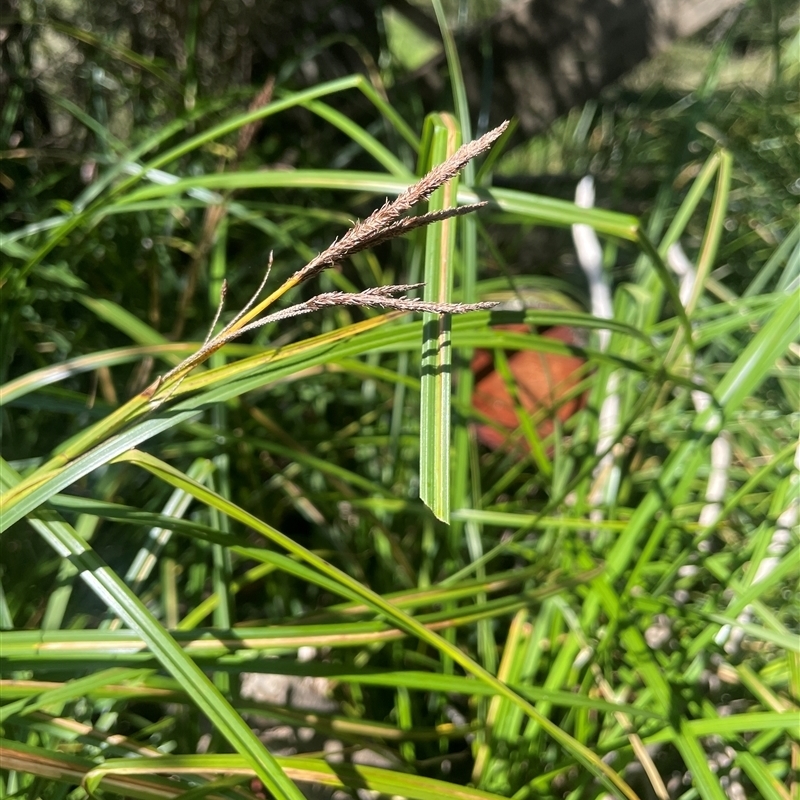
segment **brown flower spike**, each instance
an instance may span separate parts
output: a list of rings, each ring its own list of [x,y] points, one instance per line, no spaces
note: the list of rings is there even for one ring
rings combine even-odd
[[[256,302],[268,279],[272,263],[272,255],[263,281],[247,305],[216,336],[212,336],[213,329],[219,319],[227,290],[227,284],[223,283],[219,305],[208,336],[200,349],[164,375],[145,391],[146,396],[153,397],[168,380],[177,379],[161,403],[174,393],[186,375],[221,347],[245,333],[270,323],[332,306],[382,307],[405,311],[457,314],[492,308],[496,303],[437,303],[399,296],[419,287],[423,284],[376,287],[357,293],[331,292],[318,295],[310,300],[260,318],[259,314],[287,290],[317,275],[325,269],[359,252],[429,224],[469,213],[487,204],[479,203],[432,212],[416,216],[403,216],[415,205],[430,198],[434,191],[457,175],[469,161],[488,150],[507,128],[508,121],[479,138],[463,145],[448,159],[435,167],[419,181],[403,191],[393,201],[388,201],[362,221],[357,222],[345,234],[294,274],[275,292],[256,306]]]

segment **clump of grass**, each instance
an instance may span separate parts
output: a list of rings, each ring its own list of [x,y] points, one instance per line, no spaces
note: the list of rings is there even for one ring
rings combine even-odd
[[[253,775],[276,797],[299,797],[294,780],[413,797],[680,797],[721,798],[738,783],[745,796],[783,798],[792,791],[797,693],[796,597],[785,590],[797,581],[798,228],[782,216],[786,196],[770,192],[780,159],[759,161],[757,136],[697,139],[692,131],[735,116],[734,99],[708,90],[691,124],[674,108],[637,106],[638,119],[604,110],[582,119],[587,151],[569,154],[577,176],[594,163],[601,202],[617,208],[637,186],[636,216],[509,189],[449,183],[452,207],[490,203],[482,216],[447,211],[442,189],[433,185],[429,211],[410,218],[409,186],[458,149],[459,124],[446,114],[407,124],[361,78],[353,77],[254,103],[240,115],[202,108],[192,115],[193,135],[175,138],[184,118],[123,145],[68,208],[55,190],[38,205],[21,204],[3,236],[8,380],[0,391],[4,418],[2,592],[2,775],[4,792],[54,798],[75,787],[146,798],[195,791],[253,797]],[[526,349],[583,356],[585,408],[542,440],[529,428],[529,455],[484,452],[475,442],[469,401],[469,351],[476,346],[503,354]],[[538,294],[538,307],[512,312],[481,310],[455,318],[445,341],[456,356],[441,366],[457,380],[455,397],[443,392],[438,407],[454,413],[448,527],[419,500],[419,454],[434,445],[420,431],[419,385],[438,370],[419,366],[421,343],[439,342],[439,328],[391,310],[456,311],[499,289]],[[611,302],[591,312],[550,301],[554,284],[510,269],[487,221],[515,230],[537,227],[599,236],[598,273]],[[259,151],[237,152],[238,133],[260,122],[266,148],[285,135],[275,116],[298,106],[332,124],[382,169],[343,171],[330,153],[294,170],[249,169]],[[335,710],[306,709],[239,697],[239,677],[247,672],[323,679]],[[236,296],[273,247],[280,288],[226,321],[216,339],[198,331],[225,293]],[[257,727],[311,728],[334,754],[271,755],[253,736]],[[184,319],[199,341],[170,341],[186,286],[181,281],[193,263],[209,301]],[[376,135],[335,111],[339,93],[356,89],[393,133]],[[405,198],[379,226],[364,219],[327,250],[322,245],[375,195]],[[495,322],[578,326],[586,332],[586,348],[491,326]],[[284,294],[313,275],[317,293],[280,308]],[[434,275],[443,290],[420,300],[401,297]],[[151,384],[162,362],[166,380],[125,404],[128,387]],[[760,130],[752,104],[741,103],[748,115],[730,132]],[[359,763],[366,749],[384,758],[377,767]],[[648,165],[642,176],[618,165]],[[232,340],[247,329],[253,343]]]

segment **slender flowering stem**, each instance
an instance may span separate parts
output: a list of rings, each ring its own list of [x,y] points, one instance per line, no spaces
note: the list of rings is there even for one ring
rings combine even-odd
[[[172,383],[165,395],[156,402],[163,402],[175,392],[186,375],[221,347],[245,333],[275,322],[335,306],[379,307],[411,312],[427,312],[443,314],[457,314],[492,308],[495,303],[436,303],[401,296],[423,284],[376,287],[357,293],[336,292],[322,293],[307,301],[262,317],[262,312],[290,289],[355,254],[429,224],[470,213],[486,205],[481,203],[445,209],[414,216],[403,216],[415,205],[428,199],[436,189],[457,175],[469,161],[487,150],[508,126],[507,121],[478,139],[463,145],[448,159],[435,167],[419,181],[406,189],[392,201],[387,201],[364,220],[355,223],[345,234],[294,274],[262,302],[257,301],[268,280],[273,262],[271,253],[265,276],[257,290],[242,310],[214,337],[213,332],[221,314],[228,285],[223,281],[219,304],[209,333],[199,350],[157,380],[145,392],[146,397],[153,398],[165,384]]]

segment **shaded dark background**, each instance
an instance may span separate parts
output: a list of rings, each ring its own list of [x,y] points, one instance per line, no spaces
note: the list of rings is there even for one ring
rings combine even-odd
[[[32,44],[46,35],[43,22],[60,21],[85,31],[88,37],[78,46],[89,59],[98,54],[91,37],[111,42],[158,64],[166,76],[186,75],[184,85],[172,84],[190,107],[197,96],[219,96],[243,86],[262,84],[269,74],[297,83],[311,84],[356,72],[377,71],[386,41],[382,12],[389,7],[435,41],[441,38],[431,7],[406,0],[363,0],[357,4],[333,0],[301,0],[297,2],[213,0],[195,3],[160,0],[74,4],[40,3],[31,8],[17,0],[6,6],[2,45],[4,69],[0,75],[0,91],[5,96],[21,87],[25,97],[16,120],[3,120],[5,139],[16,127],[24,135],[10,146],[41,146],[41,136],[58,138],[40,84],[50,71],[58,70],[66,91],[77,95],[86,82],[70,79],[88,67],[76,52],[54,52],[48,65],[33,55]],[[475,1],[446,4],[456,31],[469,99],[478,128],[485,129],[513,115],[519,119],[519,136],[536,134],[569,109],[583,103],[641,62],[678,39],[715,24],[723,32],[746,4],[733,0],[536,0],[503,3]],[[399,89],[412,85],[424,110],[450,106],[449,88],[441,52],[399,80]],[[156,75],[142,71],[141,90],[149,102],[133,104],[143,110],[160,102],[169,108],[169,86]]]

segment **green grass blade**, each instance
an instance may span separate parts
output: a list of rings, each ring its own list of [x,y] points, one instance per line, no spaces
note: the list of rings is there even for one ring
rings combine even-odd
[[[735,761],[742,769],[755,786],[762,800],[789,800],[790,796],[785,787],[777,777],[771,773],[767,765],[750,752],[738,753]]]
[[[715,151],[707,160],[700,172],[694,180],[690,189],[674,216],[669,228],[659,244],[658,251],[661,256],[665,258],[670,247],[678,241],[686,228],[711,181],[719,168],[721,157],[721,151]]]
[[[768,317],[763,326],[748,344],[732,366],[725,374],[713,394],[727,417],[739,409],[749,395],[754,393],[769,374],[776,360],[781,357],[792,342],[796,340],[800,324],[800,288],[787,294],[782,304]]]
[[[686,305],[687,313],[691,315],[696,307],[701,293],[705,287],[707,279],[715,263],[728,209],[732,168],[732,157],[728,152],[722,151],[720,155],[720,166],[711,210],[697,262],[697,271],[692,294]]]
[[[405,165],[390,151],[360,126],[353,122],[350,118],[318,99],[304,103],[305,107],[339,129],[349,137],[353,142],[358,144],[378,162],[388,173],[407,180],[413,180],[413,176]]]
[[[420,639],[450,658],[467,672],[493,689],[495,693],[508,699],[534,720],[543,730],[577,759],[583,766],[630,800],[636,800],[637,796],[622,778],[591,751],[538,712],[532,705],[519,694],[485,670],[456,646],[427,628],[418,620],[404,613],[384,598],[274,528],[204,487],[189,479],[180,472],[147,454],[139,452],[128,452],[124,460],[135,463],[175,487],[185,489],[202,502],[212,505],[223,513],[258,532],[324,575],[331,578],[342,586],[346,597],[357,596],[376,612],[395,623],[402,630]]]
[[[0,389],[0,407],[39,389],[81,373],[93,371],[101,367],[108,367],[138,361],[147,356],[161,356],[167,364],[174,365],[197,349],[196,345],[177,343],[169,343],[160,345],[128,347],[116,348],[70,359],[60,363],[27,373],[19,378],[6,382]]]
[[[208,678],[158,622],[120,577],[103,562],[92,548],[77,535],[73,528],[62,521],[52,512],[40,512],[39,517],[29,519],[29,523],[62,558],[69,558],[79,570],[85,583],[130,628],[140,635],[165,669],[191,691],[197,704],[236,751],[240,753],[276,798],[291,800],[302,800],[303,795],[285,775],[259,739]],[[6,490],[15,479],[13,471],[4,462],[0,480]]]
[[[692,785],[699,793],[702,800],[726,800],[726,795],[720,785],[719,779],[711,770],[708,763],[708,757],[697,739],[689,730],[687,726],[683,725],[675,737],[675,744],[679,752],[692,776]]]
[[[472,137],[468,103],[466,89],[455,39],[449,27],[441,0],[432,0],[432,4],[444,46],[454,104],[455,113],[463,140],[469,141]],[[465,178],[468,184],[472,185],[474,178],[474,165],[468,175],[465,171]]]
[[[94,298],[84,295],[78,295],[77,299],[100,319],[112,325],[128,336],[136,343],[142,345],[160,345],[167,344],[169,340],[150,326],[118,304],[110,300]],[[175,356],[168,359],[176,364],[179,357]]]
[[[425,314],[423,318],[423,334],[421,368],[420,469],[420,498],[441,521],[449,523],[450,503],[450,442],[452,349],[450,315]],[[429,302],[451,303],[452,299],[456,253],[455,248],[456,218],[427,226],[425,233],[424,299]],[[425,159],[418,170],[423,174],[452,155],[461,144],[456,121],[450,116],[434,115],[426,120],[423,152]],[[433,193],[428,204],[430,212],[451,207],[455,204],[456,178]]]
[[[253,188],[327,189],[355,192],[370,192],[380,196],[397,195],[409,186],[410,182],[382,173],[359,171],[311,169],[287,172],[269,171],[222,173],[208,174],[180,180],[174,183],[153,185],[133,190],[114,201],[114,209],[156,198],[181,196],[193,189],[236,190]],[[559,227],[568,227],[573,224],[588,224],[600,233],[635,242],[639,239],[640,221],[631,215],[594,208],[581,208],[567,201],[504,188],[475,189],[462,184],[457,193],[458,204],[468,204],[488,200],[492,207],[509,215],[502,220],[512,223],[515,219]],[[109,213],[109,206],[97,210],[97,214]]]
[[[760,271],[745,289],[741,296],[755,298],[763,291],[772,277],[783,265],[788,263],[793,251],[795,264],[800,260],[800,223],[797,223],[785,237],[769,258]],[[784,273],[789,273],[790,281],[793,276],[790,269],[786,269]]]
[[[233,116],[223,122],[184,141],[156,157],[146,164],[139,174],[116,185],[106,197],[100,198],[91,206],[74,215],[61,225],[35,253],[22,270],[22,277],[44,259],[49,252],[72,231],[91,219],[95,212],[108,204],[109,199],[123,197],[129,194],[132,187],[149,173],[175,161],[183,156],[244,126],[298,105],[332,94],[352,88],[359,89],[378,106],[379,110],[385,111],[390,108],[386,102],[382,100],[364,77],[360,75],[354,75],[325,83],[274,101],[257,109]],[[392,124],[402,123],[398,129],[408,139],[410,134],[412,143],[416,139],[395,112],[387,117]]]
[[[113,682],[120,682],[139,677],[144,672],[140,669],[128,669],[113,668],[96,672],[83,678],[67,681],[60,686],[40,693],[32,697],[28,697],[8,703],[0,707],[0,722],[5,722],[17,715],[25,716],[51,705],[62,705],[68,702],[80,699],[100,687]]]

